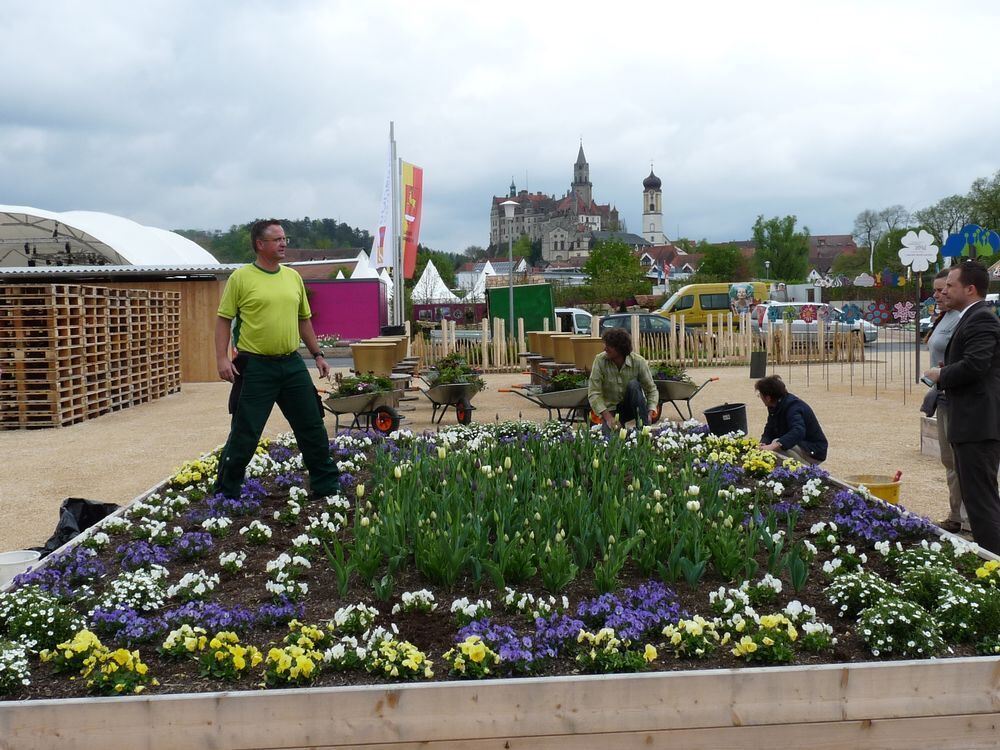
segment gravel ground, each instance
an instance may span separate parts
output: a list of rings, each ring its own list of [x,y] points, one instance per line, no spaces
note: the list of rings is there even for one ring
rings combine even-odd
[[[229,428],[226,407],[228,383],[184,384],[182,392],[147,404],[61,429],[0,432],[0,451],[8,457],[0,482],[0,551],[40,545],[54,530],[61,501],[70,496],[124,504],[167,477],[182,463],[224,443]],[[880,375],[877,394],[870,373],[862,386],[860,366],[856,367],[852,384],[848,366],[812,367],[778,368],[791,391],[812,405],[832,445],[825,467],[839,478],[854,474],[890,474],[902,469],[901,504],[934,520],[947,513],[947,492],[943,469],[937,459],[920,454],[919,403],[925,388],[917,384],[905,392],[899,377],[885,385]],[[759,437],[767,412],[755,396],[746,367],[688,370],[695,382],[718,377],[692,400],[696,418],[703,418],[701,410],[725,403],[746,403],[750,434]],[[476,422],[520,418],[542,420],[546,412],[516,395],[497,391],[528,380],[524,375],[487,375],[488,389],[474,398]],[[417,430],[432,428],[430,402],[421,395],[402,425]],[[277,409],[267,425],[267,435],[289,429]],[[454,414],[450,409],[442,424],[454,424]],[[327,419],[328,429],[333,430],[333,416]]]

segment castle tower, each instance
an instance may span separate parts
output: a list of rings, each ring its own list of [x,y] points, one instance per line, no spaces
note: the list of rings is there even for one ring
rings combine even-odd
[[[654,174],[651,166],[651,170],[649,176],[643,180],[643,206],[641,235],[648,241],[655,245],[665,244],[669,241],[663,232],[663,228],[661,180]]]
[[[577,159],[574,165],[574,177],[571,187],[571,192],[575,193],[584,207],[589,207],[592,202],[592,184],[589,177],[589,164],[587,163],[581,141]]]

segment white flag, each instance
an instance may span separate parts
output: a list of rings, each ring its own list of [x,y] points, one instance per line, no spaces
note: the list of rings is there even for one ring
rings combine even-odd
[[[393,224],[395,213],[392,198],[393,165],[392,150],[392,142],[390,138],[387,159],[387,164],[377,226],[370,255],[372,266],[377,269],[382,268],[394,269],[394,260],[393,243],[395,234]]]

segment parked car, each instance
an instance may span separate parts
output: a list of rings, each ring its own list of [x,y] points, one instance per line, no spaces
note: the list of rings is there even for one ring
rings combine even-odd
[[[685,285],[667,299],[657,312],[660,316],[685,315],[685,326],[706,326],[709,315],[724,315],[730,312],[738,313],[752,310],[754,306],[768,296],[768,285],[763,282],[737,282],[733,283],[706,283]]]
[[[644,313],[619,313],[603,317],[600,322],[600,331],[601,335],[611,328],[623,328],[631,333],[631,320],[634,314],[639,318],[639,335],[654,334],[661,334],[667,337],[672,329],[670,320],[658,314]]]
[[[561,330],[567,332],[571,332],[578,335],[589,335],[591,331],[593,318],[592,314],[580,308],[572,308],[556,307],[555,314],[558,323],[557,330]]]
[[[876,342],[878,337],[878,327],[866,320],[857,320],[852,323],[845,322],[842,311],[825,303],[772,302],[758,306],[751,320],[751,331],[756,334],[767,333],[773,325],[782,326],[785,315],[792,315],[791,334],[793,338],[803,340],[816,336],[818,325],[816,320],[808,322],[801,318],[802,309],[807,306],[815,308],[818,317],[826,317],[828,322],[828,331],[835,333],[855,331],[862,335],[866,345]],[[779,311],[777,321],[772,320],[770,311],[776,307]]]

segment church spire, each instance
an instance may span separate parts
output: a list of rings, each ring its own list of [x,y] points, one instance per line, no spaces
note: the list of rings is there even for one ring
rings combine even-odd
[[[589,207],[592,201],[592,185],[590,181],[589,170],[589,166],[584,153],[581,139],[578,156],[573,170],[574,178],[571,186],[571,190],[585,206]]]

